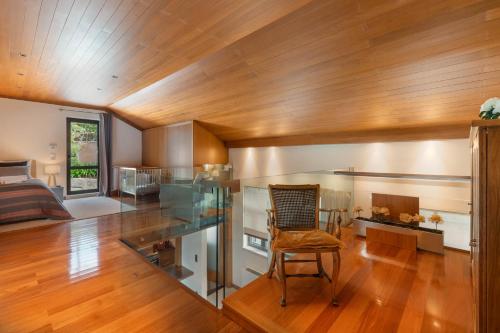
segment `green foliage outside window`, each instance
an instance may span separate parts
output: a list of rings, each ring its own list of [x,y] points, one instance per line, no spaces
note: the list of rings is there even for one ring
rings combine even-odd
[[[73,178],[97,178],[98,171],[96,170],[98,169],[74,169],[70,171],[72,179]]]
[[[98,172],[96,163],[85,163],[79,160],[78,155],[82,144],[87,143],[97,142],[98,134],[98,128],[97,124],[85,123],[71,122],[71,131],[70,144],[71,148],[70,155],[70,162],[72,167],[87,166],[96,166],[96,169],[74,169],[70,170],[71,178],[97,178]]]

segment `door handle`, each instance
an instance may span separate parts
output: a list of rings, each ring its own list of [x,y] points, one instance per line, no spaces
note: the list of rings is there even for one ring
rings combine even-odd
[[[476,247],[477,245],[477,240],[475,239],[471,239],[473,240],[470,240],[469,246],[472,247]]]

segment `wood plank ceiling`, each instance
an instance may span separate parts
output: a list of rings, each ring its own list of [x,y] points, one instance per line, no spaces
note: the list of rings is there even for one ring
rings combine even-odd
[[[0,5],[0,96],[50,102],[64,101],[104,107],[181,69],[257,30],[309,2],[311,0],[210,0],[1,0]]]
[[[384,137],[393,132],[404,138],[406,131],[419,138],[431,137],[466,136],[466,125],[477,116],[479,106],[486,98],[500,95],[500,1],[496,0],[289,0],[187,1],[53,0],[2,1],[0,32],[0,95],[23,99],[93,105],[109,108],[142,128],[147,128],[193,119],[200,121],[229,145],[238,146],[328,141],[333,135],[354,142],[356,136]]]

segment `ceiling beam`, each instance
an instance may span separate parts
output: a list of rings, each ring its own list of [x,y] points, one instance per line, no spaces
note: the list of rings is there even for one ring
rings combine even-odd
[[[399,128],[364,131],[347,131],[343,132],[277,137],[269,137],[243,140],[227,141],[225,145],[229,148],[257,147],[280,146],[316,145],[323,144],[335,144],[358,143],[380,142],[403,141],[431,140],[444,139],[460,139],[469,137],[470,124],[461,124],[450,126],[439,126],[412,128]]]

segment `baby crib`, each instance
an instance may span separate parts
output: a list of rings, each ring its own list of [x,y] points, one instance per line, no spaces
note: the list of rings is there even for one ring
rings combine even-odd
[[[162,169],[158,167],[119,167],[119,177],[120,181],[119,186],[120,196],[127,194],[134,196],[135,201],[139,195],[140,196],[158,193],[160,192],[160,188],[162,173]]]

